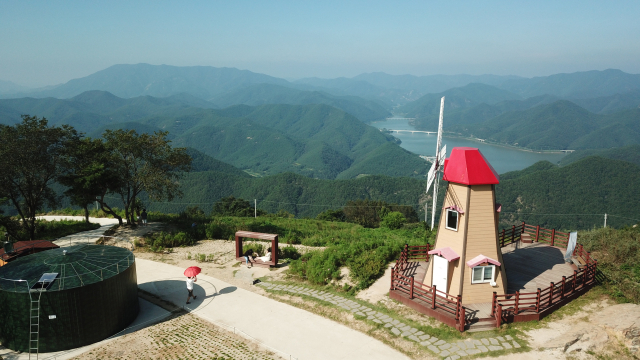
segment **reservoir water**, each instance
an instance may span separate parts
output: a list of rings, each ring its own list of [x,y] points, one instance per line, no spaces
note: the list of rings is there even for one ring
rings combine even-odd
[[[513,148],[483,143],[482,142],[458,138],[443,137],[442,143],[447,145],[447,158],[450,154],[451,150],[455,147],[472,147],[480,149],[481,152],[499,174],[511,171],[521,170],[541,160],[546,160],[555,164],[567,154],[561,153],[540,153],[521,150]],[[434,156],[437,138],[436,134],[415,133],[403,132],[394,132],[392,135],[402,141],[401,147],[419,155]],[[380,129],[409,130],[415,130],[406,119],[397,120],[393,119],[371,123],[371,125]]]

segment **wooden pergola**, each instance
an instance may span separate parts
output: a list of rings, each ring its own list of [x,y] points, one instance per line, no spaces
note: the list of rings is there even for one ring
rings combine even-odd
[[[271,261],[265,262],[258,259],[254,259],[253,265],[264,267],[275,267],[278,262],[278,234],[270,234],[253,232],[245,231],[239,231],[235,233],[236,256],[236,260],[243,261],[244,259],[242,255],[243,253],[242,238],[248,238],[264,240],[271,240]]]

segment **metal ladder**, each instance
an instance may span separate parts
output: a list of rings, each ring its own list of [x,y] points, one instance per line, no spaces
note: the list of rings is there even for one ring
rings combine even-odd
[[[42,293],[42,289],[30,289],[29,293],[30,299],[30,316],[29,339],[29,359],[31,359],[32,352],[36,351],[35,352],[36,359],[38,359],[39,351],[39,331],[40,309],[40,300]],[[37,299],[38,300],[34,300],[34,296],[31,293],[38,292]]]

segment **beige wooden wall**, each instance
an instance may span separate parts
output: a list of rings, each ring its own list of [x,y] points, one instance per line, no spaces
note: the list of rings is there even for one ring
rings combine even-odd
[[[464,304],[492,302],[492,293],[504,294],[506,287],[506,278],[503,270],[503,266],[496,270],[496,287],[492,287],[489,283],[471,284],[472,274],[472,269],[467,266],[466,262],[481,254],[493,259],[497,260],[503,264],[501,251],[498,244],[497,233],[497,218],[498,214],[495,210],[495,200],[494,187],[491,185],[472,185],[470,191],[470,203],[468,211],[469,218],[467,235],[464,270],[462,297]]]
[[[469,195],[469,186],[455,183],[449,183],[447,189],[442,209],[440,209],[440,217],[435,245],[434,249],[449,247],[455,251],[458,255],[462,256],[467,213],[466,209]],[[448,289],[439,289],[455,296],[460,294],[460,277],[462,258],[449,263],[449,270]],[[460,214],[458,221],[458,230],[454,231],[445,228],[446,222],[446,215],[444,212],[445,207],[455,205],[464,210],[465,214]],[[433,261],[430,259],[424,283],[430,286],[432,285],[432,273]]]

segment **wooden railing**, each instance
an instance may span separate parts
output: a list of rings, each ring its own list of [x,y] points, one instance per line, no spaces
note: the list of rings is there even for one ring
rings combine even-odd
[[[496,318],[496,326],[499,327],[501,323],[511,316],[525,315],[530,314],[540,314],[546,311],[561,305],[571,300],[575,297],[587,291],[596,281],[597,260],[591,258],[589,253],[585,250],[582,245],[578,244],[573,254],[584,261],[584,267],[578,270],[574,270],[574,274],[568,277],[563,276],[561,281],[556,283],[551,282],[549,287],[532,292],[499,295],[495,292],[493,293],[492,308],[491,315]]]
[[[428,251],[430,251],[430,244],[415,246],[410,246],[407,244],[405,244],[402,252],[397,262],[395,267],[398,271],[403,272],[407,269],[407,264],[411,261],[429,261]]]
[[[498,236],[498,240],[501,247],[511,244],[520,240],[523,233],[529,234],[534,242],[542,242],[550,244],[552,246],[563,247],[567,247],[569,237],[569,233],[560,232],[553,229],[547,229],[522,222],[520,225],[514,225],[509,229],[504,229],[499,232]]]
[[[429,261],[429,257],[428,252],[430,248],[428,244],[423,246],[405,246],[395,267],[392,268],[390,290],[399,292],[408,296],[410,300],[420,301],[422,305],[434,310],[440,310],[450,318],[455,319],[456,327],[459,331],[464,331],[465,324],[465,309],[462,305],[461,295],[455,296],[447,293],[436,288],[436,286],[430,286],[415,280],[414,276],[408,276],[404,275],[404,271],[407,267],[408,261]]]

